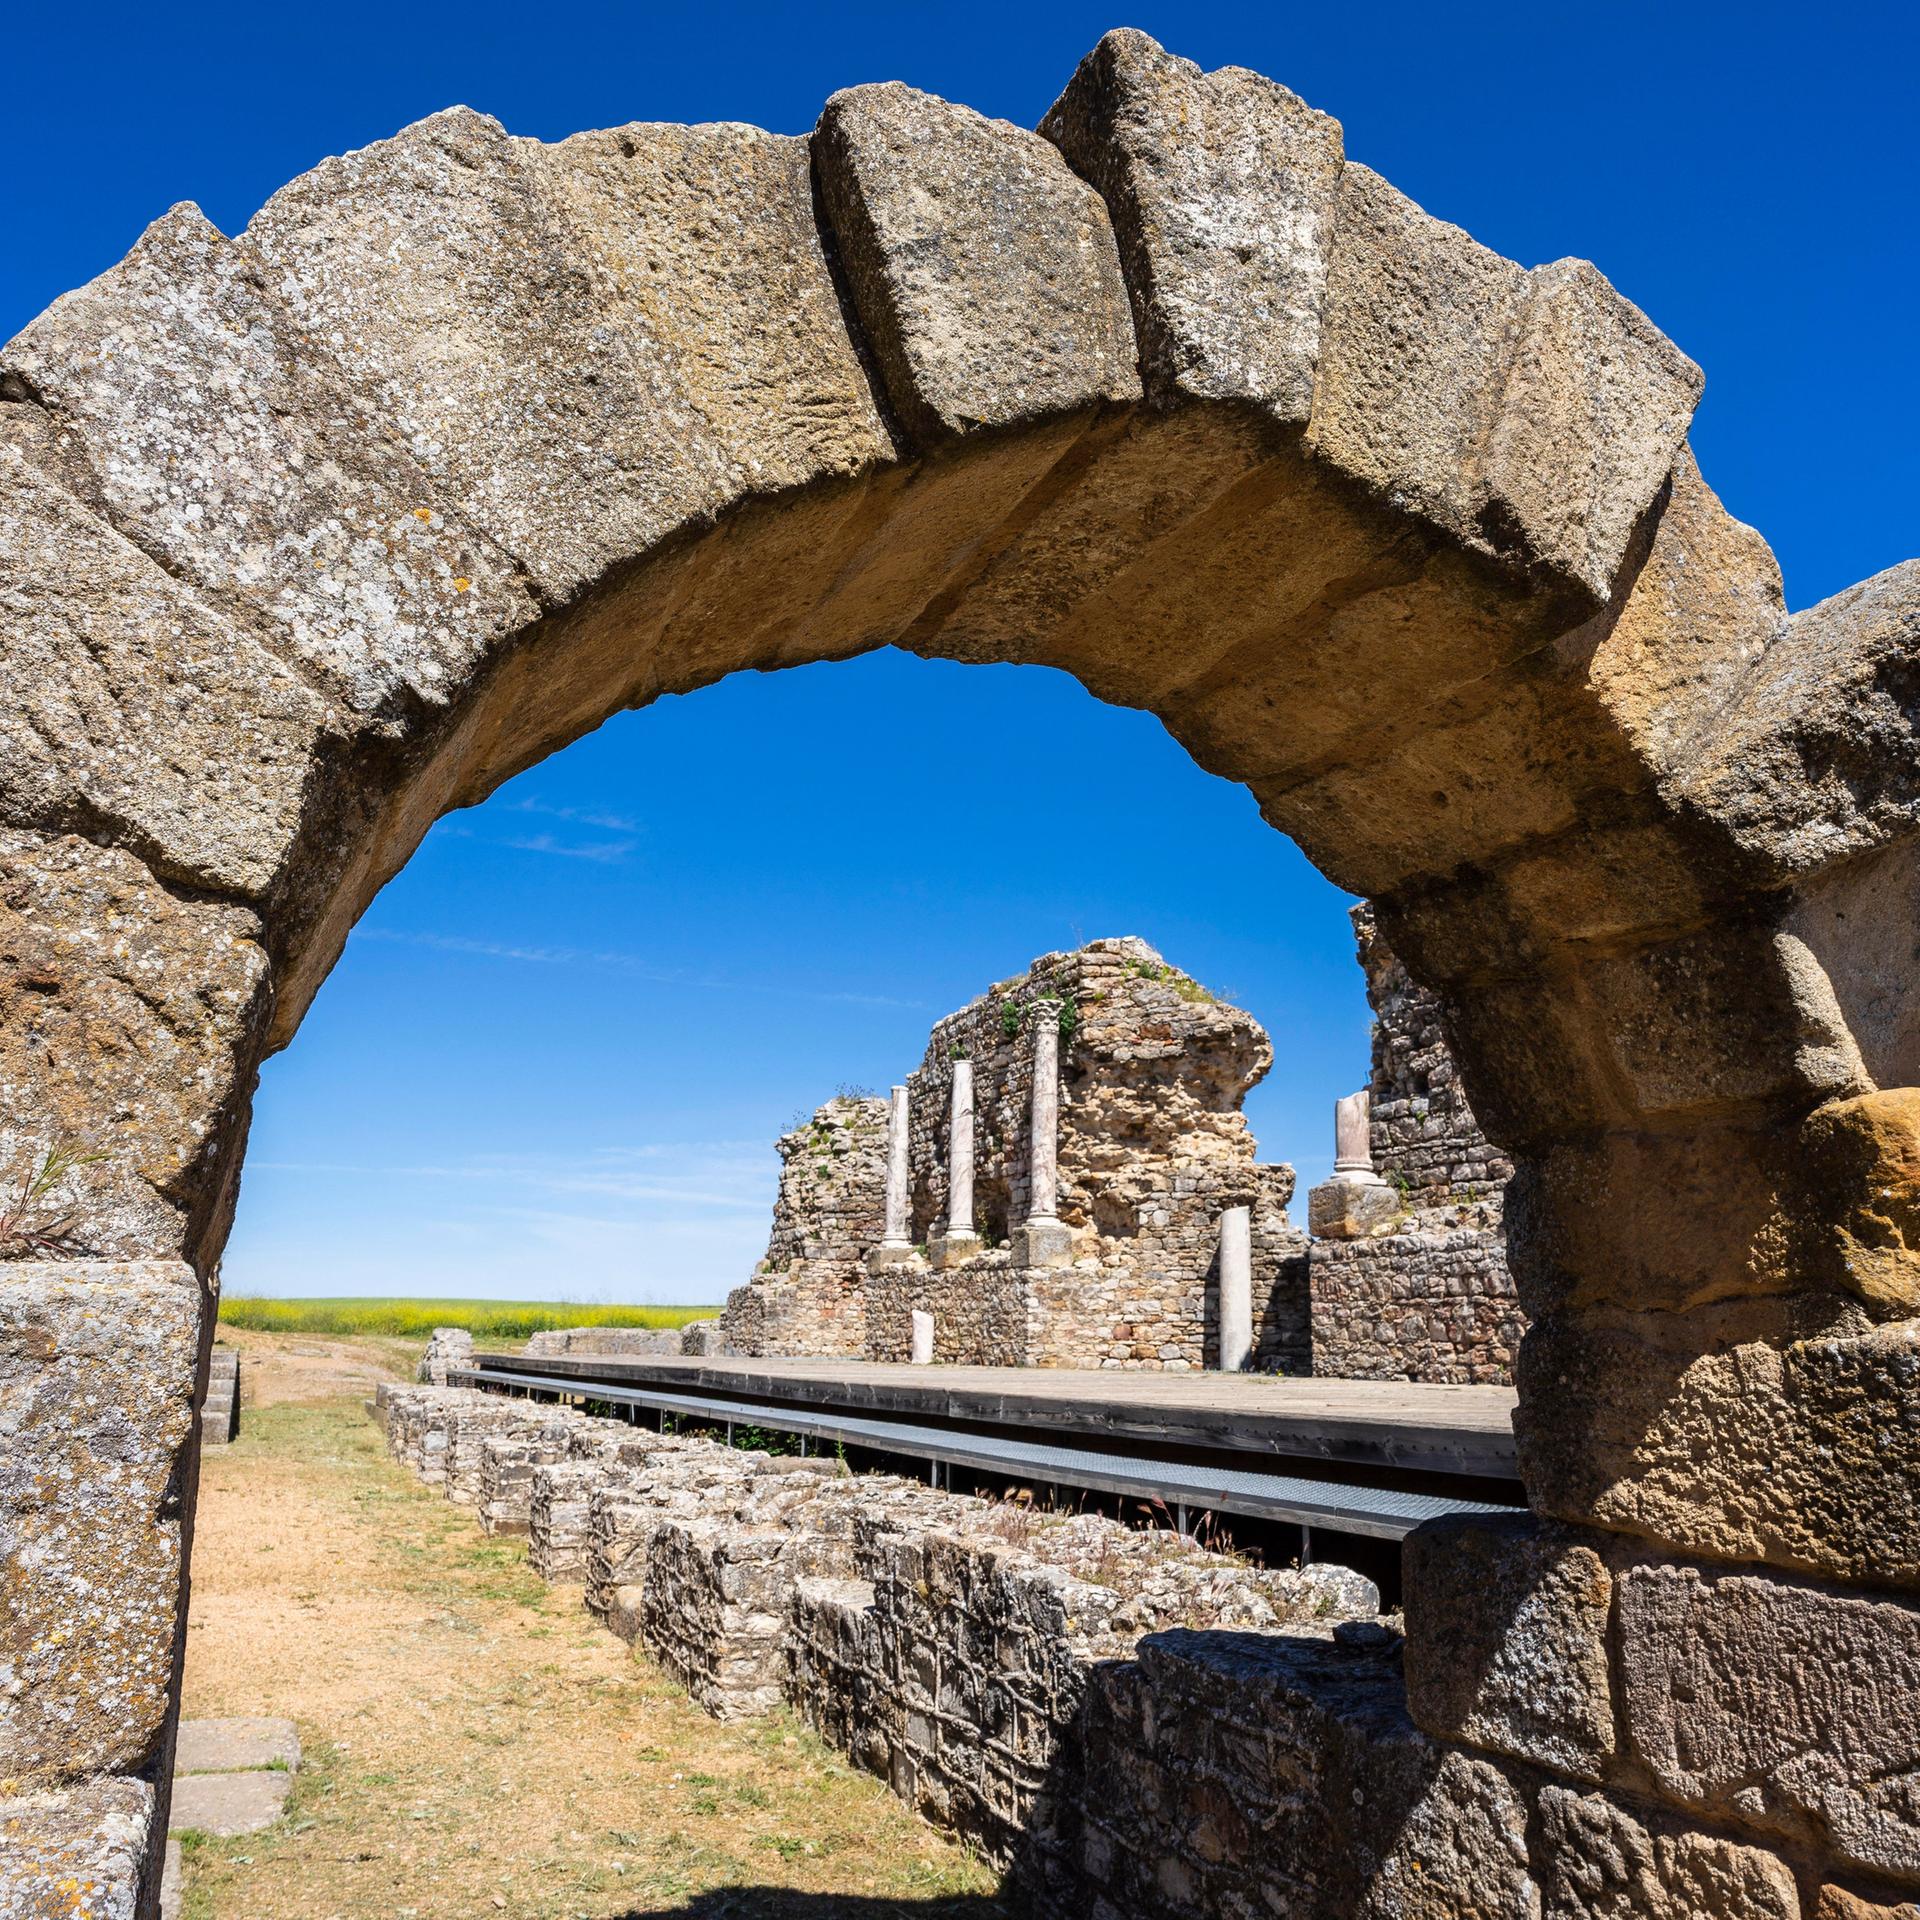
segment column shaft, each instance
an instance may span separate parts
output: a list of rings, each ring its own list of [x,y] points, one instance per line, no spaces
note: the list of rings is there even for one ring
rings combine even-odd
[[[1218,1285],[1219,1367],[1226,1371],[1238,1371],[1246,1365],[1252,1350],[1251,1208],[1243,1205],[1224,1209],[1219,1220]]]
[[[974,1112],[972,1063],[964,1059],[953,1062],[950,1122],[947,1234],[970,1235],[974,1232]]]

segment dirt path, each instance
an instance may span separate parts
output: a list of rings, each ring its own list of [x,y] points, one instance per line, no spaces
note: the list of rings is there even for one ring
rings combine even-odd
[[[844,1920],[900,1914],[923,1920],[987,1920],[993,1877],[786,1719],[724,1728],[697,1711],[648,1664],[588,1621],[577,1589],[548,1589],[527,1571],[520,1546],[486,1540],[472,1520],[392,1466],[358,1399],[337,1397],[344,1378],[379,1376],[383,1344],[254,1338],[253,1403],[237,1444],[208,1453],[203,1471],[186,1681],[188,1714],[283,1713],[298,1722],[308,1756],[284,1823],[264,1834],[188,1845],[187,1920],[477,1920],[477,1916],[755,1916],[757,1920]],[[334,1350],[274,1357],[261,1343]]]

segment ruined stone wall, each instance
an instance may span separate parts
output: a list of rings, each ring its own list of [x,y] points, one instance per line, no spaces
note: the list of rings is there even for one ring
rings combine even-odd
[[[1909,1789],[1920,1755],[1908,1702],[1920,1660],[1920,1605],[1904,1597],[1749,1566],[1652,1557],[1630,1540],[1517,1515],[1433,1521],[1407,1542],[1404,1642],[1366,1581],[1334,1567],[1268,1571],[1093,1516],[1058,1516],[871,1477],[583,1420],[572,1436],[595,1513],[614,1510],[644,1644],[715,1714],[760,1713],[783,1698],[831,1744],[1007,1873],[1006,1905],[1048,1920],[1212,1920],[1223,1913],[1354,1920],[1909,1920],[1920,1894],[1920,1821]],[[400,1387],[382,1398],[390,1445],[422,1474],[478,1395]]]
[[[1160,1212],[1195,1211],[1207,1175],[1243,1182],[1255,1156],[1241,1102],[1272,1066],[1272,1046],[1252,1016],[1217,999],[1139,938],[1115,938],[1047,956],[935,1025],[922,1063],[909,1078],[911,1238],[922,1243],[946,1218],[952,1062],[962,1056],[973,1064],[975,1109],[975,1217],[983,1238],[999,1244],[1030,1210],[1029,1133],[1034,1022],[1052,1016],[1062,1035],[1057,1199],[1061,1218],[1087,1240],[1132,1238]]]
[[[781,1136],[777,1144],[782,1164],[768,1249],[750,1281],[730,1294],[720,1327],[721,1350],[740,1355],[856,1356],[866,1352],[865,1253],[882,1238],[888,1102],[868,1096],[840,1095],[820,1107],[809,1121]]]
[[[1364,902],[1352,911],[1359,958],[1374,1019],[1369,1077],[1371,1140],[1375,1171],[1401,1190],[1404,1201],[1416,1210],[1457,1204],[1498,1203],[1514,1165],[1489,1143],[1474,1116],[1445,1037],[1440,999],[1415,984],[1379,931],[1372,909]]]
[[[1455,1384],[1508,1384],[1527,1319],[1519,1306],[1505,1248],[1504,1195],[1513,1164],[1488,1143],[1472,1112],[1447,1043],[1437,996],[1415,985],[1378,930],[1372,910],[1363,902],[1352,914],[1373,1020],[1369,1083],[1373,1170],[1388,1186],[1372,1212],[1352,1219],[1353,1237],[1318,1237],[1312,1243],[1309,1272],[1312,1369],[1323,1376]]]
[[[1015,1264],[1005,1248],[980,1255],[961,1270],[935,1271],[918,1262],[878,1268],[866,1281],[868,1357],[902,1363],[912,1356],[912,1313],[918,1309],[934,1316],[934,1363],[994,1366],[1034,1365],[1034,1317],[1029,1309],[1034,1273]]]
[[[1514,1293],[1500,1228],[1451,1224],[1449,1215],[1431,1212],[1408,1216],[1381,1238],[1314,1241],[1310,1258],[1314,1371],[1321,1376],[1383,1380],[1401,1379],[1444,1384],[1507,1384],[1526,1321]]]
[[[681,1353],[681,1329],[675,1328],[605,1327],[582,1327],[539,1330],[529,1337],[523,1350],[530,1356],[596,1355],[610,1357]]]
[[[988,1250],[971,1260],[932,1271],[911,1263],[879,1272],[869,1283],[869,1354],[878,1359],[907,1359],[912,1308],[934,1314],[936,1358],[975,1363],[1190,1371],[1218,1363],[1214,1282],[1220,1212],[1239,1203],[1256,1207],[1256,1348],[1274,1365],[1306,1363],[1305,1240],[1285,1218],[1294,1183],[1291,1167],[1258,1165],[1241,1103],[1273,1061],[1269,1039],[1250,1015],[1219,1000],[1137,938],[1115,938],[1043,958],[934,1027],[922,1065],[909,1077],[910,1235],[923,1246],[946,1227],[953,1062],[964,1057],[974,1068],[975,1224]],[[1073,1240],[1067,1265],[1020,1268],[1001,1250],[1032,1204],[1029,1158],[1035,1022],[1052,1021],[1061,1036],[1057,1209]]]

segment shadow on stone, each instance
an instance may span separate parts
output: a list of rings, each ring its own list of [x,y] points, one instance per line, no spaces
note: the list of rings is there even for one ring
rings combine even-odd
[[[985,1896],[967,1895],[919,1900],[853,1896],[829,1892],[815,1893],[775,1887],[736,1886],[697,1894],[681,1906],[632,1908],[611,1916],[608,1920],[1007,1920],[1010,1909]]]

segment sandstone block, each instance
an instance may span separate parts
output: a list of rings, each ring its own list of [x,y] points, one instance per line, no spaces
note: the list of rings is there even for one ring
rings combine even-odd
[[[1910,991],[1915,959],[1914,927],[1920,923],[1920,836],[1907,836],[1875,851],[1820,871],[1799,882],[1782,930],[1801,940],[1822,965],[1872,1081],[1884,1088],[1920,1084],[1920,1002]]]
[[[1237,67],[1205,73],[1135,29],[1107,33],[1039,127],[1100,192],[1113,219],[1130,290],[1143,370],[1151,397],[1252,401],[1284,424],[1304,426],[1310,414],[1343,145],[1339,124],[1269,79]]]
[[[1671,1312],[1744,1296],[1784,1292],[1805,1281],[1782,1256],[1783,1195],[1795,1151],[1793,1138],[1768,1129],[1703,1127],[1677,1133],[1613,1132],[1540,1148],[1518,1169],[1506,1192],[1507,1250],[1522,1301],[1533,1313],[1607,1305]]]
[[[168,877],[257,899],[280,878],[299,828],[315,743],[327,719],[327,706],[249,632],[227,620],[11,449],[0,447],[0,809],[13,826],[90,829],[136,850]]]
[[[1920,1920],[1920,1901],[1905,1901],[1889,1904],[1867,1899],[1834,1885],[1821,1887],[1812,1912],[1813,1920]]]
[[[1590,682],[1646,761],[1664,780],[1683,781],[1695,755],[1711,742],[1725,710],[1786,623],[1784,588],[1777,562],[1762,535],[1732,517],[1702,477],[1690,448],[1675,459],[1669,492],[1653,530],[1650,549],[1616,615],[1597,636],[1587,670]],[[1643,884],[1621,904],[1678,924],[1686,918],[1683,899],[1648,898]],[[1575,919],[1565,929],[1571,938],[1589,930]]]
[[[1802,1110],[1813,1099],[1864,1092],[1870,1082],[1826,974],[1805,944],[1789,933],[1735,923],[1598,962],[1585,975],[1615,1069],[1630,1091],[1634,1112],[1652,1115],[1706,1116],[1790,1103]]]
[[[203,1301],[194,1273],[180,1262],[11,1262],[0,1270],[0,1533],[0,1777],[16,1784],[53,1785],[81,1776],[150,1766],[162,1739],[180,1620],[182,1565],[180,1503],[193,1417],[193,1395]]]
[[[1640,519],[1656,501],[1679,454],[1701,383],[1700,371],[1585,262],[1563,261],[1529,274],[1426,213],[1366,168],[1348,164],[1342,176],[1310,441],[1328,460],[1372,488],[1401,500],[1466,544],[1550,570],[1598,603],[1607,600]]]
[[[1408,1538],[1403,1549],[1408,1707],[1418,1725],[1437,1737],[1483,1747],[1581,1778],[1602,1779],[1616,1751],[1607,1637],[1613,1582],[1599,1554],[1590,1546],[1518,1515],[1512,1520],[1465,1519],[1430,1522]]]
[[[1537,1319],[1521,1346],[1515,1423],[1521,1469],[1537,1512],[1654,1539],[1682,1553],[1750,1560],[1831,1578],[1906,1588],[1920,1587],[1920,1322],[1872,1327],[1856,1306],[1790,1300],[1649,1316],[1555,1313]]]
[[[822,193],[860,317],[896,412],[917,439],[934,443],[982,426],[1005,426],[1140,397],[1131,314],[1111,222],[1098,193],[1074,175],[1051,142],[895,82],[854,88],[832,96],[821,119],[815,148]]]
[[[60,1790],[0,1800],[0,1893],[10,1920],[133,1920],[147,1909],[142,1898],[159,1863],[153,1857],[153,1791],[144,1781],[111,1777]]]
[[[1832,1102],[1816,1110],[1801,1128],[1793,1253],[1807,1277],[1859,1297],[1876,1317],[1920,1313],[1920,1089],[1896,1088]]]
[[[1485,544],[1479,528],[1478,451],[1496,420],[1507,375],[1508,342],[1520,322],[1528,284],[1524,270],[1478,244],[1460,229],[1433,218],[1370,169],[1349,163],[1341,178],[1310,442],[1333,465],[1382,495],[1401,498],[1417,513],[1464,540]]]
[[[1345,1239],[1363,1238],[1392,1223],[1405,1209],[1399,1190],[1384,1181],[1361,1183],[1333,1180],[1311,1188],[1308,1197],[1308,1224],[1311,1234],[1324,1238]]]
[[[1704,382],[1700,369],[1584,260],[1565,260],[1531,271],[1498,418],[1485,451],[1480,522],[1497,544],[1515,543],[1520,551],[1587,587],[1599,601],[1609,596],[1640,520],[1658,498],[1679,455]]]
[[[509,559],[469,523],[407,453],[390,443],[374,410],[356,397],[261,280],[257,261],[187,204],[156,221],[124,261],[35,320],[0,354],[0,376],[31,394],[78,441],[107,517],[163,564],[231,609],[243,606],[260,636],[298,661],[352,712],[389,721],[413,704],[445,704],[497,640],[535,613]]]
[[[238,1154],[228,1151],[251,1084],[251,1046],[267,1008],[268,970],[258,918],[247,909],[174,893],[134,857],[80,840],[0,831],[0,1082],[8,1091],[0,1130],[0,1166],[23,1165],[63,1141],[104,1158],[75,1168],[57,1198],[72,1213],[72,1234],[91,1256],[133,1258],[194,1248],[199,1236],[223,1231]]]
[[[1631,1568],[1621,1576],[1619,1617],[1626,1730],[1634,1758],[1649,1767],[1663,1795],[1718,1818],[1773,1829],[1865,1870],[1920,1883],[1920,1608],[1754,1575],[1667,1566]]]
[[[1911,833],[1920,822],[1912,664],[1920,644],[1920,562],[1909,560],[1795,616],[1754,664],[1730,706],[1701,740],[1682,781],[1689,797],[1729,828],[1747,850],[1780,876],[1800,876]]]
[[[1775,1855],[1713,1835],[1688,1831],[1651,1831],[1627,1808],[1605,1798],[1551,1786],[1540,1793],[1540,1840],[1535,1863],[1541,1886],[1541,1920],[1735,1920],[1799,1920],[1800,1905],[1793,1872]]]
[[[612,565],[755,488],[797,484],[822,472],[846,473],[891,454],[842,322],[812,214],[806,143],[740,127],[638,126],[585,135],[551,148],[511,137],[489,117],[457,108],[316,169],[273,196],[245,235],[290,309],[380,407],[424,471],[554,599],[571,599]]]

